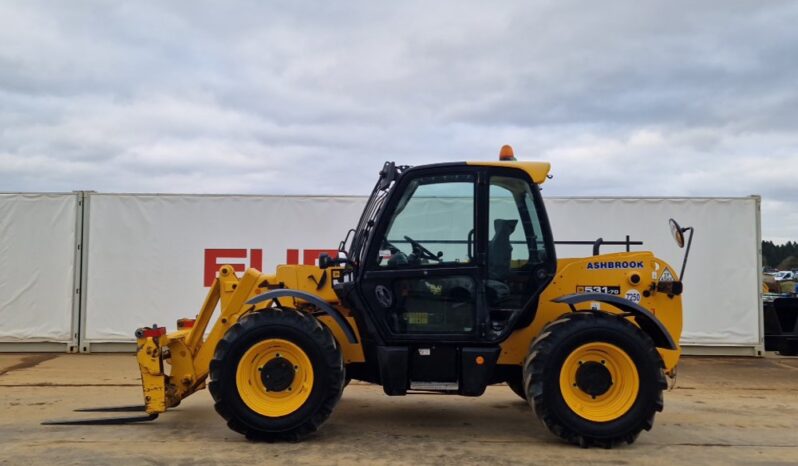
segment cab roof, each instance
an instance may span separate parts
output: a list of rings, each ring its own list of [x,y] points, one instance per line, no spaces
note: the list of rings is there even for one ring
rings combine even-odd
[[[536,184],[541,184],[546,181],[548,175],[550,170],[550,163],[548,162],[520,161],[472,161],[466,162],[468,165],[475,166],[506,167],[506,168],[519,169],[525,171]]]

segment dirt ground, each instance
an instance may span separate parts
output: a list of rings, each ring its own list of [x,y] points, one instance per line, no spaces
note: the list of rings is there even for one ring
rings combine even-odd
[[[40,420],[81,415],[70,411],[78,407],[140,403],[141,397],[135,360],[132,355],[38,355],[0,355],[0,464],[99,464],[103,465],[150,464],[178,465],[217,464],[465,464],[724,464],[798,464],[798,358],[684,358],[675,389],[665,394],[665,412],[658,414],[653,431],[643,433],[635,444],[609,450],[580,448],[561,443],[545,429],[525,402],[519,399],[505,386],[493,386],[482,398],[430,395],[386,397],[380,387],[354,382],[346,389],[341,403],[319,433],[310,440],[296,444],[253,444],[229,430],[213,409],[208,391],[199,392],[153,422],[121,426],[40,426]]]

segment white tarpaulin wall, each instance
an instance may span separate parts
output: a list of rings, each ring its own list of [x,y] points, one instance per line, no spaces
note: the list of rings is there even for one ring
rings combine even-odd
[[[302,197],[91,194],[88,205],[89,217],[87,287],[83,312],[85,342],[132,342],[135,328],[154,323],[174,328],[176,318],[195,316],[205,296],[207,275],[224,263],[260,266],[266,271],[285,261],[312,262],[320,249],[333,249],[358,220],[365,198],[356,197]],[[623,240],[627,234],[679,269],[683,252],[675,246],[667,225],[669,216],[697,229],[686,274],[684,301],[685,321],[682,343],[695,345],[756,346],[760,341],[758,198],[713,199],[600,199],[548,198],[546,202],[556,240]],[[591,255],[590,246],[558,246],[559,257]],[[603,246],[602,252],[622,251],[622,247]]]
[[[634,240],[641,240],[645,245],[632,248],[650,250],[667,262],[679,273],[684,251],[676,246],[669,229],[668,218],[674,218],[683,226],[694,226],[695,234],[685,273],[683,301],[684,319],[682,343],[686,345],[720,345],[753,346],[760,344],[761,291],[759,253],[759,201],[757,197],[743,198],[639,198],[635,199],[613,198],[549,198],[546,202],[555,239],[563,241],[602,238],[606,240],[624,240],[627,234]],[[592,253],[590,246],[557,246],[558,257],[584,256]],[[601,252],[623,251],[623,247],[602,246]]]
[[[295,250],[300,263],[312,258],[312,249],[336,249],[348,229],[355,225],[365,200],[359,197],[296,197],[165,195],[118,195],[92,194],[89,201],[87,292],[83,318],[85,339],[89,342],[133,341],[133,333],[136,328],[154,323],[174,329],[176,318],[196,316],[206,294],[205,268],[207,264],[211,275],[224,263],[238,264],[271,270],[288,259],[289,250]]]
[[[0,342],[49,342],[68,343],[72,341],[72,328],[77,218],[78,194],[0,194],[0,291]]]

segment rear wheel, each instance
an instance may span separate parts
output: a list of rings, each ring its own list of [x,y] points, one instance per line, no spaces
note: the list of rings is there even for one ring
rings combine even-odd
[[[529,401],[538,416],[552,432],[567,441],[585,446],[595,445],[609,447],[621,442],[633,443],[642,430],[652,428],[655,413],[663,409],[662,392],[666,385],[662,362],[650,337],[624,318],[600,312],[576,312],[565,316],[544,328],[540,336],[532,345],[524,367],[524,387]]]
[[[209,390],[214,398],[216,410],[226,419],[229,427],[253,440],[282,441],[297,441],[314,432],[327,419],[340,398],[344,382],[344,369],[340,351],[331,333],[312,316],[292,310],[273,309],[257,312],[246,316],[229,329],[218,345],[210,366]]]

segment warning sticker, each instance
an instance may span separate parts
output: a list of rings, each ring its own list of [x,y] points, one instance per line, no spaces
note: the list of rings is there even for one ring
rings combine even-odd
[[[634,303],[639,304],[641,300],[641,294],[638,290],[634,289],[631,289],[627,291],[624,298]]]
[[[666,282],[670,282],[674,281],[674,278],[671,272],[670,272],[669,268],[665,268],[662,274],[659,279],[659,281]]]
[[[620,295],[620,286],[604,286],[592,285],[588,286],[580,285],[576,287],[576,293],[600,293],[614,295]]]

